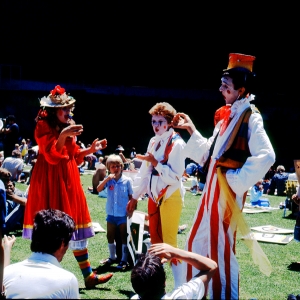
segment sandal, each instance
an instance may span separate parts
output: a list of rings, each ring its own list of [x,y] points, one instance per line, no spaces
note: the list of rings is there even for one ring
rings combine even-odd
[[[110,258],[106,258],[108,259],[105,259],[99,262],[104,265],[109,266],[116,263],[117,262],[116,258],[115,260]]]

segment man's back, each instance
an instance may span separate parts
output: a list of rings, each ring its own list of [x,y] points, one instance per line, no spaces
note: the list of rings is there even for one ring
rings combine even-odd
[[[78,282],[74,274],[62,268],[60,264],[53,255],[34,252],[28,259],[8,266],[4,269],[4,284],[6,288],[6,298],[41,298],[64,299],[79,299],[79,293]]]
[[[197,164],[192,162],[187,165],[185,170],[188,175],[193,176],[194,176],[197,169]]]
[[[288,173],[283,172],[281,173],[276,173],[273,177],[271,183],[272,188],[274,186],[277,190],[277,195],[280,196],[285,196],[285,192],[286,186],[285,187],[286,182],[288,179]]]
[[[8,170],[12,175],[12,180],[17,180],[18,175],[22,172],[23,168],[23,160],[20,158],[10,157],[6,157],[2,165],[2,167]]]

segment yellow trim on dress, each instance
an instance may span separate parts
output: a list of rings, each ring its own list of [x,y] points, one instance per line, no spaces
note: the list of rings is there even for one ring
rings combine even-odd
[[[243,237],[243,241],[249,249],[254,263],[258,265],[261,272],[270,277],[272,271],[272,267],[270,262],[255,238],[253,236],[240,208],[237,203],[233,192],[230,188],[228,184],[224,174],[221,172],[221,168],[217,168],[217,172],[218,180],[220,188],[220,204],[224,211],[224,222],[230,225],[231,228],[234,232],[234,227],[237,226],[237,228],[241,233]]]

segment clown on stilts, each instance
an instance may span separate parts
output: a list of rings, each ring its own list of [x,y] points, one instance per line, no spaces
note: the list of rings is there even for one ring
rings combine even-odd
[[[249,249],[255,264],[259,266],[261,272],[269,276],[271,272],[270,262],[256,241],[250,234],[250,230],[243,217],[242,211],[248,189],[256,183],[269,169],[275,163],[275,153],[263,125],[263,120],[261,114],[254,105],[250,103],[254,98],[252,92],[255,75],[252,71],[254,56],[237,53],[230,53],[228,68],[223,71],[221,78],[221,85],[219,89],[223,96],[226,104],[215,113],[215,126],[213,134],[210,138],[203,137],[187,114],[179,113],[174,117],[173,124],[174,128],[186,129],[191,136],[185,148],[186,156],[203,165],[209,158],[210,162],[206,182],[186,243],[186,249],[208,257],[217,262],[218,269],[209,284],[209,299],[239,299],[239,268],[237,259],[235,255],[236,235],[237,228],[245,238],[245,242]],[[194,276],[198,271],[188,265],[186,272],[187,281]],[[212,155],[208,158],[210,147],[214,144]]]

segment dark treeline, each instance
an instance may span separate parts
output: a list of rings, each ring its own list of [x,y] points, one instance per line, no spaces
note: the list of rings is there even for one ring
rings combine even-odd
[[[129,156],[131,147],[135,147],[138,153],[145,153],[149,139],[153,136],[152,127],[150,123],[151,118],[148,111],[157,102],[169,102],[177,111],[189,114],[199,130],[205,137],[209,137],[213,130],[213,118],[215,110],[224,104],[223,98],[194,100],[183,98],[179,99],[167,98],[93,94],[80,90],[70,92],[72,96],[77,100],[74,112],[74,120],[79,124],[83,124],[85,130],[79,139],[86,144],[91,143],[94,138],[106,138],[108,142],[108,148],[104,150],[104,155],[114,152],[119,143],[125,148],[125,155]],[[298,120],[299,104],[294,102],[290,105],[286,105],[287,101],[283,96],[265,95],[259,94],[253,102],[263,115],[265,127],[276,153],[276,165],[281,164],[285,165],[287,172],[293,165],[293,159],[300,158],[300,153],[294,145]],[[33,136],[35,124],[34,120],[39,109],[39,98],[47,95],[47,91],[43,92],[37,91],[8,91],[0,90],[1,103],[0,118],[4,118],[10,114],[14,114],[20,127],[20,137],[34,140]],[[185,131],[178,131],[186,141],[190,137]]]

